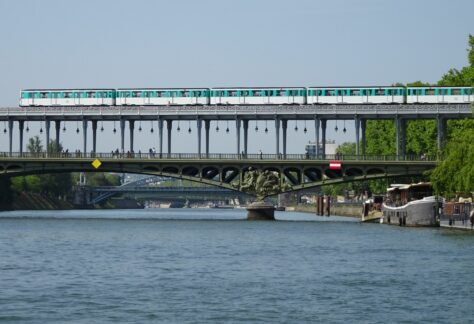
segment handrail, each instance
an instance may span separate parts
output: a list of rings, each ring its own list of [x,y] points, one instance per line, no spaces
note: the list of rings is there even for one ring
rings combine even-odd
[[[135,160],[237,160],[252,160],[256,161],[261,160],[293,160],[338,161],[435,161],[439,160],[436,156],[430,155],[358,155],[328,154],[324,155],[300,154],[242,154],[220,153],[200,153],[136,153],[131,152],[123,153],[102,153],[62,152],[54,153],[40,152],[36,153],[26,152],[21,153],[19,152],[0,152],[0,160],[13,158],[18,159],[49,159],[47,160],[58,159],[64,160],[73,159],[97,159],[101,160],[110,159]]]

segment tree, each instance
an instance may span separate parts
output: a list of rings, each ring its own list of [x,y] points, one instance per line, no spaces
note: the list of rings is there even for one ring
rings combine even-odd
[[[39,153],[43,151],[43,146],[39,137],[40,136],[35,136],[29,139],[27,146],[27,150],[31,153]]]
[[[446,145],[443,150],[443,160],[433,171],[430,178],[433,184],[435,191],[439,194],[444,194],[450,196],[456,193],[462,192],[466,193],[474,191],[474,119],[465,119],[463,120],[454,120],[448,122],[448,127],[450,131]],[[474,37],[469,34],[469,41],[468,56],[469,66],[463,68],[459,71],[455,69],[451,69],[442,78],[438,84],[445,86],[469,85],[474,86]]]

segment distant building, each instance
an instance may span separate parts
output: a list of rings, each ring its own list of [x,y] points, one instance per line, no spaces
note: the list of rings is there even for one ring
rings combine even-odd
[[[326,155],[334,155],[336,154],[336,150],[338,146],[335,141],[336,140],[326,140]],[[305,150],[309,156],[316,156],[317,152],[317,146],[316,142],[309,141],[307,145],[306,143]],[[319,147],[319,152],[322,153],[322,142],[318,143]]]

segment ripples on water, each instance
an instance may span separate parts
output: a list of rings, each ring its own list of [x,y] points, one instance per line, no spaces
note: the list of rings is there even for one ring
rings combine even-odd
[[[0,322],[78,322],[82,323],[107,322],[290,322],[361,322],[370,323],[393,322],[468,322],[474,318],[472,303],[474,292],[472,281],[474,265],[474,235],[440,229],[414,229],[374,224],[361,224],[350,218],[331,217],[327,218],[297,213],[277,213],[278,222],[245,222],[245,210],[210,210],[168,209],[164,210],[104,211],[24,211],[0,213]]]

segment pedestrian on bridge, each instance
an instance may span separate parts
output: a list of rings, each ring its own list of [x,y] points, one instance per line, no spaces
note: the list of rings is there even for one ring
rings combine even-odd
[[[259,158],[262,159],[263,159],[263,155],[262,150],[259,150]]]

